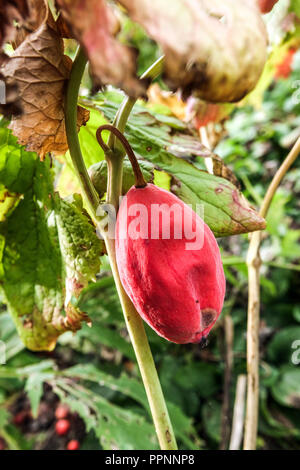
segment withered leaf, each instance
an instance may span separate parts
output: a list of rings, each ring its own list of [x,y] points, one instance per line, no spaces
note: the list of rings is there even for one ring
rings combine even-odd
[[[29,14],[26,18],[17,29],[15,37],[13,41],[13,47],[17,48],[25,39],[27,35],[35,31],[44,23],[49,19],[54,22],[51,13],[49,15],[49,10],[47,0],[27,0],[28,10]]]
[[[0,47],[5,41],[9,41],[13,40],[16,32],[16,29],[13,23],[16,21],[22,22],[29,14],[28,4],[28,0],[0,0]]]
[[[0,0],[0,45],[6,41],[10,41],[15,47],[23,41],[27,34],[38,28],[45,19],[48,9],[46,0],[7,0],[9,1]],[[9,119],[13,115],[20,115],[22,111],[22,106],[18,91],[18,85],[15,83],[6,83],[5,90],[5,97],[1,96],[0,113]],[[0,65],[4,65],[10,58],[2,52],[0,55]],[[0,73],[1,87],[5,79]],[[14,20],[17,21],[17,25],[14,24]]]
[[[57,3],[61,10],[63,16],[67,21],[74,36],[80,43],[83,47],[90,62],[91,72],[96,86],[100,86],[104,84],[111,84],[123,89],[130,96],[137,97],[145,94],[145,84],[136,77],[136,55],[134,50],[120,43],[115,37],[118,32],[119,27],[119,23],[112,10],[105,0],[57,0]]]
[[[57,19],[56,22],[56,26],[58,31],[62,38],[73,39],[73,36],[71,32],[68,24],[62,15],[63,14],[60,14]]]
[[[27,150],[37,152],[42,159],[47,152],[63,153],[68,149],[65,129],[64,112],[64,93],[66,81],[70,73],[71,61],[63,52],[63,42],[53,25],[46,22],[34,32],[28,35],[16,50],[2,71],[8,85],[18,85],[20,99],[24,113],[20,116],[14,116],[11,122],[10,127],[21,145],[26,145]],[[89,112],[82,108],[78,109],[78,126],[85,124],[89,117]]]
[[[203,99],[212,102],[231,102],[238,101],[254,88],[262,72],[266,59],[267,36],[264,24],[256,2],[252,0],[222,0],[171,0],[162,2],[161,0],[118,0],[126,8],[130,17],[144,27],[150,36],[160,44],[165,54],[165,79],[171,89],[182,88],[184,96],[189,96],[193,92]]]

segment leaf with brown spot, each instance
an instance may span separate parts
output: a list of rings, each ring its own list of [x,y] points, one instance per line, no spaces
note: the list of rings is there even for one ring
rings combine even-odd
[[[257,5],[253,0],[222,0],[173,0],[169,1],[153,0],[118,0],[126,8],[130,17],[144,27],[151,38],[159,43],[165,54],[165,80],[172,89],[182,88],[184,96],[188,96],[193,92],[203,99],[212,102],[233,102],[241,99],[254,88],[261,74],[266,60],[267,46],[267,36],[265,26]]]
[[[97,237],[94,225],[84,209],[82,199],[78,194],[64,201],[54,190],[54,173],[51,169],[49,157],[41,162],[35,152],[26,152],[23,147],[19,146],[3,120],[0,123],[0,148],[1,152],[0,191],[0,282],[1,299],[6,303],[24,343],[30,350],[52,350],[58,337],[67,330],[75,331],[81,327],[81,321],[89,321],[86,314],[77,307],[75,300],[83,289],[94,279],[100,268],[100,258],[103,253],[103,242]]]
[[[274,399],[279,403],[284,406],[292,407],[300,409],[300,370],[295,367],[296,364],[293,366],[286,365],[281,367],[279,371],[280,373],[277,380],[271,389]]]
[[[95,85],[100,86],[103,84],[111,84],[123,89],[130,96],[137,97],[145,94],[145,84],[136,77],[136,55],[134,50],[120,43],[115,37],[119,28],[119,23],[112,10],[104,0],[56,0],[63,16],[67,21],[74,36],[80,43],[83,47],[88,57],[90,63],[92,75],[94,79]]]
[[[18,85],[20,99],[23,109],[23,114],[12,119],[10,127],[21,145],[25,145],[28,150],[37,152],[43,160],[47,152],[64,153],[68,148],[65,129],[64,112],[64,93],[65,85],[70,73],[71,61],[63,52],[63,41],[57,32],[54,25],[45,22],[34,32],[28,35],[16,50],[2,70],[8,86]],[[89,111],[79,107],[78,114],[78,127],[85,124],[89,117]]]
[[[146,160],[153,165],[154,169],[161,170],[170,175],[171,179],[169,188],[165,183],[164,188],[170,190],[187,204],[191,204],[195,211],[200,204],[203,208],[203,217],[205,221],[217,237],[235,235],[264,229],[266,225],[265,221],[249,203],[236,186],[222,177],[210,174],[200,169],[197,162],[199,157],[210,157],[219,164],[224,176],[225,167],[221,167],[219,157],[213,154],[203,146],[198,137],[190,135],[190,129],[183,123],[172,116],[161,115],[153,110],[148,109],[145,105],[136,104],[130,116],[126,126],[125,134],[138,158]],[[108,120],[112,120],[119,106],[119,100],[113,102],[111,97],[104,99],[104,93],[98,105]],[[233,174],[229,174],[230,170],[226,171],[226,177],[234,178]]]

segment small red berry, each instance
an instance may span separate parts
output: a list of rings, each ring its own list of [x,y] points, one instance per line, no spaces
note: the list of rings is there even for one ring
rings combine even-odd
[[[66,435],[70,428],[70,424],[69,420],[65,419],[60,419],[56,422],[55,429],[57,434],[60,435]]]
[[[67,445],[67,450],[78,450],[79,448],[79,444],[78,440],[72,439],[74,440],[69,441]]]
[[[19,412],[13,417],[13,423],[16,425],[22,425],[28,416],[28,412],[24,410],[23,410]]]
[[[59,404],[56,409],[55,414],[56,419],[63,419],[67,418],[68,415],[70,410],[69,411],[69,407],[67,405]]]

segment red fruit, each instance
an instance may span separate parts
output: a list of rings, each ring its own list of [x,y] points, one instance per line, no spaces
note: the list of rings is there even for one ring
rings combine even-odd
[[[278,0],[258,0],[258,2],[261,13],[266,14],[264,13],[269,13],[272,9],[275,4],[276,4]]]
[[[67,418],[67,417],[69,413],[69,407],[67,405],[59,404],[56,409],[55,413],[55,417],[58,419],[62,419]]]
[[[66,435],[70,428],[70,424],[69,420],[65,419],[60,419],[56,422],[55,429],[57,434],[60,435]]]
[[[225,280],[220,253],[215,237],[203,220],[189,207],[171,193],[148,183],[144,188],[132,187],[123,200],[118,213],[116,227],[116,254],[118,269],[123,287],[141,316],[159,335],[170,341],[177,343],[196,343],[205,339],[221,312],[225,293]],[[165,221],[158,223],[155,217],[157,207],[161,208],[164,216],[168,216],[169,208],[178,209],[170,218],[170,238],[166,239],[167,233]],[[185,217],[190,217],[192,230],[198,237],[203,238],[203,246],[188,246],[197,239],[188,238],[189,234],[183,231],[189,227],[181,222]],[[137,220],[141,214],[148,215],[148,221],[138,224]],[[136,235],[134,230],[135,224],[140,230],[140,234]],[[182,220],[178,217],[179,211],[182,215]],[[151,225],[154,232],[151,237]]]
[[[78,450],[80,445],[78,441],[74,439],[74,440],[69,441],[67,445],[67,450]]]

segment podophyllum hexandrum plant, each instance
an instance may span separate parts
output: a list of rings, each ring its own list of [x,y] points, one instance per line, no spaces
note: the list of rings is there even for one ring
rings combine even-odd
[[[205,114],[196,120],[202,138],[183,120],[160,114],[142,112],[140,124],[154,134],[154,146],[137,146],[138,136],[125,131],[128,120],[138,98],[146,98],[152,80],[161,75],[166,85],[173,91],[179,90],[184,101],[176,98],[186,119],[195,103],[210,110],[213,102],[212,121],[223,120],[237,103],[258,87],[265,88],[269,82],[276,64],[271,59],[266,66],[268,37],[265,23],[255,0],[186,2],[178,0],[163,3],[159,0],[119,1],[118,9],[145,28],[150,37],[160,45],[164,54],[139,78],[136,72],[136,58],[133,50],[118,40],[119,22],[110,3],[104,0],[78,1],[58,0],[55,12],[44,0],[30,2],[4,2],[0,38],[3,44],[11,42],[13,49],[8,57],[3,55],[1,72],[6,85],[6,103],[0,110],[11,121],[2,125],[0,136],[0,182],[1,290],[22,340],[29,349],[51,351],[62,332],[79,330],[83,321],[90,322],[87,314],[79,309],[77,302],[80,294],[99,272],[101,255],[107,253],[131,340],[144,384],[160,446],[167,451],[177,449],[176,441],[142,321],[146,321],[161,337],[176,343],[203,343],[221,313],[225,292],[225,281],[220,252],[215,237],[252,232],[247,262],[249,273],[248,345],[248,380],[245,449],[254,449],[256,444],[258,400],[259,246],[267,212],[273,196],[284,175],[300,151],[299,139],[278,171],[267,192],[259,212],[254,210],[240,192],[235,176],[209,148]],[[97,139],[106,159],[87,169],[78,132],[98,106],[97,100],[85,98],[78,107],[80,84],[88,61],[94,87],[109,85],[123,89],[125,96],[115,115],[113,107],[108,105],[105,116],[114,124],[102,124],[97,131]],[[55,159],[68,158],[78,182],[83,200],[78,193],[64,199],[55,189],[51,167]],[[80,44],[74,62],[65,54],[63,37],[75,39]],[[167,191],[156,184],[156,173],[167,175],[172,182]],[[203,158],[208,170],[204,171],[188,157]],[[274,2],[259,2],[262,13],[271,10]],[[289,41],[288,47],[298,47],[298,31]],[[102,131],[108,131],[106,142],[102,139]],[[139,150],[138,159],[133,153],[136,146]],[[191,123],[197,113],[193,107]],[[127,195],[120,204],[121,194]]]

